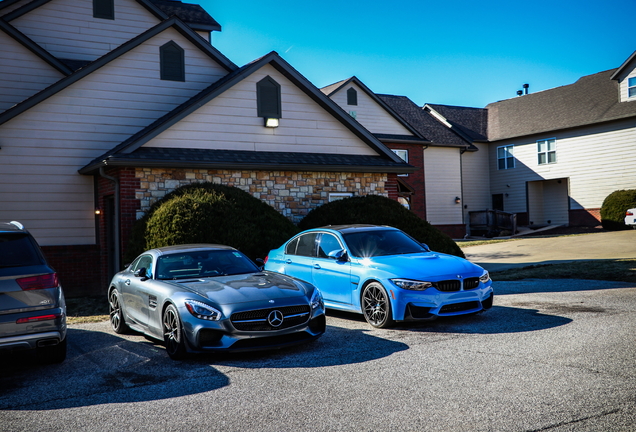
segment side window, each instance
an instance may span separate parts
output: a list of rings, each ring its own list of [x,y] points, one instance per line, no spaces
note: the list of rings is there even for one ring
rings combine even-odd
[[[335,250],[340,250],[344,248],[342,246],[335,235],[324,233],[321,236],[318,251],[318,256],[321,258],[329,258],[328,255],[331,252]]]
[[[394,153],[407,163],[408,163],[408,150],[402,149],[391,149]],[[398,174],[398,176],[408,177],[408,174]]]
[[[537,141],[538,159],[538,165],[553,163],[557,163],[556,156],[556,140],[554,139],[545,140]]]
[[[347,90],[347,105],[358,105],[357,96],[357,91],[352,87]]]
[[[632,78],[628,78],[628,96],[629,98],[636,97],[636,77],[630,77]]]
[[[296,255],[311,257],[316,257],[316,241],[317,233],[306,233],[308,234],[301,235],[298,239],[298,245],[296,249]]]
[[[291,255],[295,255],[299,239],[299,237],[296,238],[290,242],[288,244],[286,247],[285,254]]]
[[[506,169],[510,169],[515,167],[514,152],[514,145],[503,146],[497,147],[497,158],[498,166],[497,164],[499,170]]]
[[[179,45],[172,41],[170,41],[160,47],[160,76],[161,80],[180,81],[185,81],[184,50]]]
[[[93,0],[93,14],[94,18],[107,19],[114,20],[114,0]]]
[[[144,255],[139,258],[134,264],[133,262],[132,271],[133,273],[142,268],[146,268],[146,272],[147,277],[151,277],[152,273],[152,256],[150,255]]]

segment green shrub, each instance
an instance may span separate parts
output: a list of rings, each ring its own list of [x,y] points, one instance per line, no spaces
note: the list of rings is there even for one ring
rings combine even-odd
[[[614,231],[628,229],[631,227],[626,226],[624,221],[626,210],[632,208],[636,208],[636,190],[619,190],[611,193],[603,202],[600,213],[601,217],[601,223],[604,229]]]
[[[124,259],[128,263],[145,250],[169,245],[193,243],[212,243],[229,245],[240,250],[252,259],[264,258],[270,250],[276,248],[299,231],[294,224],[266,203],[237,188],[209,183],[197,183],[178,188],[151,206],[146,215],[135,223]]]
[[[463,252],[451,238],[393,200],[381,196],[369,195],[365,196],[348,198],[325,204],[313,210],[300,222],[299,227],[302,230],[329,225],[364,224],[385,225],[391,226],[402,230],[421,242],[426,243],[432,250],[461,257],[465,256]]]

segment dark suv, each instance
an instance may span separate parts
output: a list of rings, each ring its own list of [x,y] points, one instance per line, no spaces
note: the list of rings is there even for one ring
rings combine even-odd
[[[26,229],[18,222],[0,222],[0,355],[5,355],[13,350],[36,349],[38,357],[43,363],[59,363],[65,359],[67,342],[66,307],[64,296],[56,273],[47,263],[36,241]]]

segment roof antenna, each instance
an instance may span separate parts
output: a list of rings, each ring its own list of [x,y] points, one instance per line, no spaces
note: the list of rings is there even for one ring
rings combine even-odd
[[[523,87],[525,91],[525,95],[527,95],[528,94],[529,84],[525,83],[527,84],[523,84],[523,86],[521,87]]]

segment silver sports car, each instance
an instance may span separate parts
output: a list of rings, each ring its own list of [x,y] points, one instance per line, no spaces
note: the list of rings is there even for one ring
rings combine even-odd
[[[188,352],[242,351],[277,348],[297,344],[316,339],[324,333],[326,326],[323,300],[319,290],[310,284],[294,278],[262,270],[238,250],[227,246],[201,244],[164,247],[146,251],[124,270],[114,275],[108,290],[111,326],[116,333],[124,333],[132,329],[164,342],[169,356],[174,359],[182,359]]]

